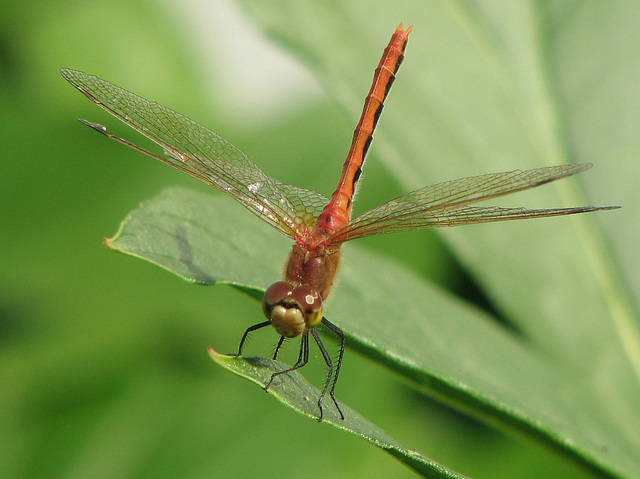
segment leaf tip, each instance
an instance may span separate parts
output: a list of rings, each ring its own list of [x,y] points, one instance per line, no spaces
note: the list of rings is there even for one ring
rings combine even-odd
[[[102,241],[104,246],[105,246],[110,249],[115,250],[116,248],[114,243],[115,239],[115,236],[114,238],[110,238],[104,237]]]
[[[212,346],[207,346],[207,351],[210,357],[215,361],[221,354],[216,351]]]
[[[231,355],[226,355],[217,351],[211,346],[207,346],[207,350],[208,354],[212,360],[221,365],[223,365],[224,361],[224,358],[231,357]]]

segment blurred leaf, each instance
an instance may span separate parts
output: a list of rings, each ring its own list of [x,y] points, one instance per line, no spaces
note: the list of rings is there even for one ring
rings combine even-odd
[[[539,379],[549,377],[547,384],[528,383],[528,373],[500,385],[499,403],[512,413],[525,410],[533,425],[551,417],[559,447],[582,449],[581,455],[611,471],[632,476],[639,469],[640,426],[640,320],[638,316],[640,292],[640,258],[636,247],[640,233],[637,205],[640,110],[639,68],[640,3],[577,1],[538,2],[488,1],[373,4],[362,1],[320,3],[283,1],[268,4],[244,0],[246,10],[268,34],[293,51],[314,70],[355,121],[370,70],[393,28],[401,21],[415,26],[400,73],[385,107],[372,152],[378,152],[396,178],[409,190],[438,181],[476,174],[572,162],[594,162],[594,171],[572,180],[520,196],[538,206],[611,203],[625,206],[619,211],[570,219],[455,229],[441,233],[469,273],[473,275],[505,320],[524,336],[516,342],[545,364],[535,368]],[[522,393],[529,387],[547,389],[547,401],[524,408],[508,406],[503,393],[516,388]],[[522,364],[507,355],[497,369],[520,368]],[[461,386],[471,386],[476,382],[459,376]],[[492,341],[480,346],[489,355]]]
[[[426,457],[401,445],[386,433],[344,404],[340,403],[340,407],[345,416],[344,421],[340,418],[330,400],[327,400],[328,406],[323,409],[324,415],[322,421],[359,436],[388,452],[423,476],[429,478],[460,478],[464,477]],[[313,418],[317,418],[319,390],[311,385],[297,370],[281,376],[272,383],[267,391],[272,394],[280,401],[301,413]],[[264,387],[270,382],[272,374],[288,368],[289,366],[274,360],[258,357],[245,358],[220,354],[209,347],[209,354],[214,361],[229,371]]]
[[[637,243],[636,198],[640,92],[637,88],[639,5],[619,2],[452,2],[393,7],[398,19],[389,19],[389,5],[373,5],[368,2],[243,2],[268,33],[301,55],[355,120],[374,65],[398,21],[415,24],[405,62],[387,104],[372,152],[379,154],[397,180],[410,189],[443,180],[477,174],[571,162],[595,162],[591,173],[519,197],[539,207],[608,202],[624,204],[623,210],[584,217],[462,228],[442,233],[455,253],[517,334],[504,329],[492,318],[473,309],[389,260],[349,246],[337,289],[327,309],[330,319],[348,333],[351,345],[387,364],[429,394],[503,428],[517,430],[605,476],[632,476],[640,467],[637,452],[640,448],[640,338],[636,299],[640,292],[638,256],[628,246]],[[153,261],[195,282],[227,282],[255,294],[278,276],[278,268],[288,248],[281,239],[246,214],[230,214],[227,206],[183,190],[172,190],[135,213],[110,245]]]

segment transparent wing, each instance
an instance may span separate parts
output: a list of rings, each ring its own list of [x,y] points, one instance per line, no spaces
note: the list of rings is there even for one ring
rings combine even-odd
[[[291,238],[296,238],[310,234],[321,211],[329,200],[316,192],[281,183],[267,175],[239,149],[212,131],[190,119],[164,106],[150,101],[95,76],[71,69],[61,69],[62,76],[81,92],[100,107],[162,147],[166,156],[157,155],[107,132],[105,127],[82,120],[84,123],[111,138],[157,159],[206,183],[228,194],[259,217]]]
[[[593,165],[584,164],[553,166],[523,171],[519,170],[464,178],[432,185],[409,193],[379,206],[357,217],[347,226],[332,236],[331,243],[337,243],[362,237],[401,231],[530,218],[563,215],[606,209],[613,209],[618,207],[585,207],[529,210],[524,208],[474,207],[468,205],[500,196],[524,190],[582,172]]]

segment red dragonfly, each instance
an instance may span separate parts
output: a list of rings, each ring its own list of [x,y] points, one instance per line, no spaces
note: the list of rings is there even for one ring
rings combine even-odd
[[[295,242],[286,267],[284,281],[275,282],[265,292],[263,309],[268,320],[247,328],[237,349],[240,357],[247,334],[272,324],[280,336],[273,358],[277,356],[285,339],[301,336],[301,345],[297,362],[290,368],[273,374],[265,390],[276,377],[305,366],[309,357],[309,333],[314,337],[328,367],[328,373],[318,403],[321,421],[323,414],[322,400],[328,391],[340,415],[344,419],[334,393],[344,354],[345,334],[323,316],[323,303],[329,295],[339,261],[341,244],[348,240],[391,232],[580,213],[617,207],[584,207],[530,210],[522,208],[484,207],[469,206],[480,201],[531,188],[585,171],[591,164],[560,165],[523,171],[519,170],[458,179],[422,188],[383,204],[351,220],[352,201],[376,124],[393,81],[403,59],[411,27],[404,29],[402,23],[392,36],[379,63],[336,190],[330,200],[313,191],[282,183],[268,176],[240,150],[215,133],[173,110],[143,98],[95,76],[71,69],[61,69],[62,76],[93,102],[163,148],[164,157],[109,133],[105,127],[85,120],[81,122],[110,138],[171,166],[228,194],[249,210]],[[321,323],[340,337],[340,351],[335,367],[316,330]]]

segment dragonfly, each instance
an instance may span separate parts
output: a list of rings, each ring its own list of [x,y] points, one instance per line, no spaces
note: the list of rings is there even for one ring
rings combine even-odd
[[[600,207],[589,206],[547,209],[533,209],[472,205],[478,202],[525,190],[582,172],[593,165],[587,163],[562,165],[481,175],[448,181],[418,189],[383,204],[352,219],[351,213],[358,182],[380,113],[404,56],[412,26],[405,29],[401,23],[392,36],[378,65],[335,192],[330,199],[314,191],[283,183],[266,175],[246,154],[216,133],[173,110],[144,98],[93,75],[70,69],[61,69],[61,76],[97,105],[161,147],[164,154],[157,154],[110,133],[105,126],[82,119],[78,120],[111,139],[162,162],[226,193],[254,214],[294,241],[285,269],[284,279],[274,283],[265,290],[263,310],[267,320],[249,327],[242,336],[236,356],[241,356],[248,334],[271,325],[280,336],[272,358],[276,360],[285,339],[301,337],[299,355],[294,365],[273,374],[265,387],[266,391],[276,378],[305,366],[309,362],[310,336],[314,339],[329,370],[317,401],[320,422],[323,417],[323,400],[328,393],[342,420],[344,415],[335,397],[335,390],[343,360],[346,338],[344,332],[324,316],[324,304],[329,296],[339,263],[341,246],[346,241],[386,233],[502,221],[565,215],[618,208],[614,206]],[[317,331],[321,324],[336,335],[340,344],[336,363],[330,356]]]

